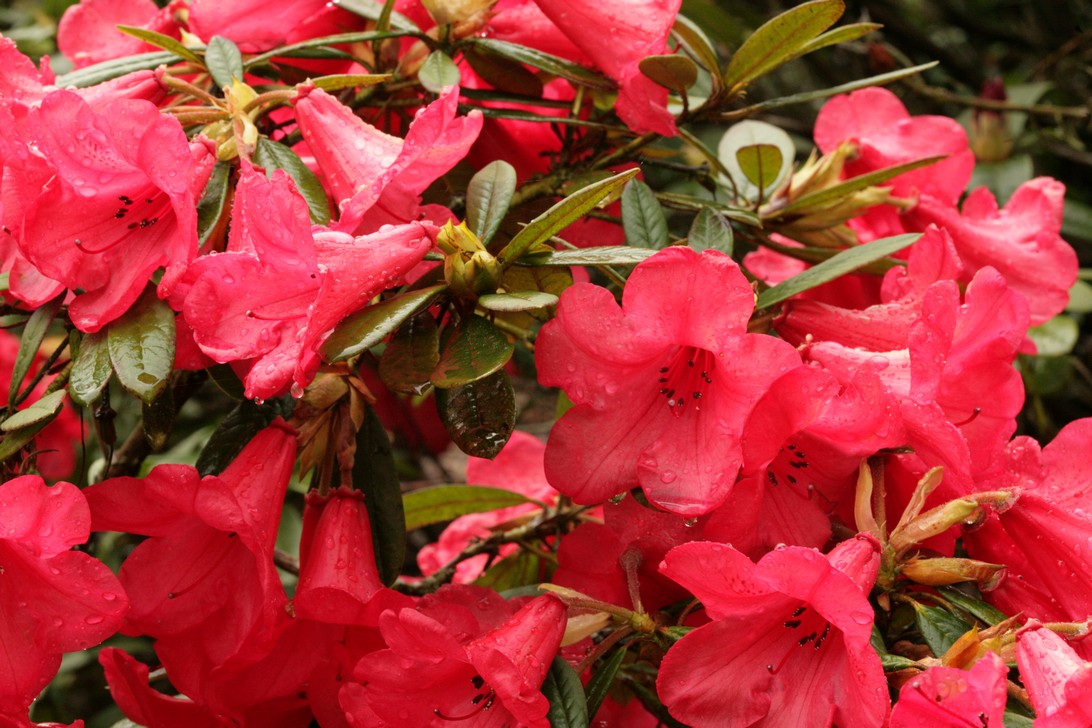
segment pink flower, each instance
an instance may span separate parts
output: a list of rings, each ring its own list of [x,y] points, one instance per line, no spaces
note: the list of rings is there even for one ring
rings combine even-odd
[[[759,400],[770,390],[782,391],[787,400],[818,407],[824,399],[816,384],[786,375],[802,367],[799,355],[788,343],[770,336],[748,334],[746,326],[754,304],[754,293],[734,261],[720,253],[673,246],[637,265],[626,286],[620,308],[608,290],[589,284],[575,284],[562,294],[556,318],[544,326],[537,343],[536,360],[542,384],[563,387],[575,404],[554,427],[546,450],[546,474],[551,484],[580,503],[598,503],[639,483],[651,501],[665,510],[691,516],[707,512],[726,500],[744,460],[743,437],[751,438],[751,446],[774,454],[798,423],[773,422],[745,433],[745,426]]]
[[[418,111],[404,139],[386,134],[358,117],[348,108],[321,89],[303,89],[296,103],[297,118],[302,134],[319,166],[327,186],[340,210],[340,220],[333,226],[336,230],[352,233],[366,220],[370,230],[383,223],[403,223],[418,219],[421,193],[465,156],[481,130],[483,116],[477,110],[464,117],[457,117],[458,87],[450,87],[438,99]]]
[[[616,110],[621,120],[637,133],[655,132],[665,136],[674,136],[677,132],[673,115],[666,108],[667,90],[642,74],[637,64],[647,56],[668,53],[667,37],[681,4],[681,0],[632,0],[628,2],[595,2],[591,0],[534,0],[541,9],[583,53],[620,86]]]
[[[756,564],[730,546],[706,542],[685,543],[667,554],[660,571],[689,589],[702,603],[713,622],[691,631],[670,649],[663,661],[657,682],[659,696],[674,718],[696,727],[740,728],[757,724],[825,728],[833,724],[865,728],[884,725],[890,705],[880,660],[870,644],[873,613],[865,592],[872,587],[879,565],[879,545],[872,537],[860,536],[840,544],[827,557],[812,549],[785,546],[770,552]]]
[[[117,28],[118,24],[143,28],[175,37],[179,35],[177,24],[172,20],[172,7],[160,8],[151,0],[81,0],[66,10],[58,26],[58,48],[78,68],[113,59],[150,51],[158,50],[135,37],[121,33]]]
[[[1007,668],[999,656],[991,651],[977,661],[969,671],[956,668],[933,666],[903,685],[891,715],[890,728],[932,728],[936,726],[979,728],[1003,725],[1007,691]]]
[[[1035,728],[1083,728],[1092,723],[1092,664],[1080,658],[1071,646],[1055,633],[1033,621],[1017,635],[1017,663],[1022,681],[1029,694],[1037,715]]]
[[[0,621],[0,723],[7,719],[24,723],[29,705],[56,673],[60,665],[62,653],[86,649],[103,641],[119,628],[130,601],[110,569],[87,554],[71,550],[73,546],[85,543],[90,533],[91,516],[83,494],[68,482],[47,487],[37,475],[20,476],[0,485],[0,611],[4,616]]]

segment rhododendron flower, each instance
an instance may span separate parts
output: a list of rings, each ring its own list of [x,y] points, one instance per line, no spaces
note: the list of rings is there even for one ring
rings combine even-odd
[[[1081,659],[1070,645],[1058,635],[1033,620],[1018,634],[1016,654],[1020,675],[1037,715],[1035,728],[1084,728],[1092,723],[1092,663]]]
[[[555,319],[543,326],[536,348],[536,360],[541,384],[563,387],[575,404],[554,427],[546,450],[546,473],[551,485],[580,503],[598,503],[639,483],[651,502],[666,510],[692,516],[707,512],[726,500],[743,462],[744,427],[758,401],[772,388],[787,387],[785,395],[811,407],[825,396],[817,387],[785,374],[803,366],[797,352],[787,343],[774,337],[747,333],[747,322],[754,306],[754,293],[734,261],[722,253],[675,247],[661,251],[637,266],[627,282],[620,308],[608,290],[589,284],[577,284],[563,291]],[[755,448],[774,452],[795,429],[785,423],[772,422],[747,433]]]
[[[656,684],[659,696],[674,718],[696,727],[734,728],[755,725],[827,728],[833,724],[865,728],[884,725],[889,707],[886,683],[878,655],[870,645],[873,611],[866,598],[879,568],[879,545],[872,537],[862,535],[841,543],[826,557],[813,549],[783,546],[767,554],[757,564],[730,546],[707,542],[684,543],[667,554],[660,571],[688,589],[701,602],[713,622],[689,632],[667,652]]]
[[[0,723],[25,725],[28,707],[60,667],[62,653],[85,649],[101,642],[118,630],[129,602],[120,583],[108,567],[87,554],[71,550],[73,546],[87,542],[92,519],[84,495],[69,482],[46,486],[39,476],[21,476],[0,485],[0,614]]]
[[[180,124],[145,101],[120,99],[95,110],[73,92],[55,91],[44,98],[40,106],[30,111],[36,155],[29,157],[20,179],[5,180],[5,216],[23,254],[42,274],[74,290],[82,289],[67,309],[75,326],[91,333],[123,314],[140,294],[153,273],[161,267],[167,267],[159,286],[160,296],[167,297],[197,251],[195,200],[206,183],[214,161],[210,142],[188,142]],[[9,200],[19,198],[19,210],[9,209]],[[40,180],[46,175],[53,175],[43,187]]]
[[[174,3],[162,9],[151,0],[80,0],[80,2],[67,8],[58,25],[57,34],[58,49],[78,68],[113,59],[158,49],[137,38],[119,31],[117,25],[133,26],[176,37],[180,34],[172,15]]]
[[[666,136],[674,136],[677,132],[673,115],[666,109],[667,91],[640,72],[638,65],[646,56],[668,53],[667,37],[681,5],[681,0],[651,0],[599,2],[592,0],[534,0],[541,9],[583,53],[620,86],[616,110],[623,122],[637,133],[654,132]]]
[[[566,607],[553,596],[537,597],[493,627],[498,608],[508,611],[500,597],[481,588],[455,593],[474,598],[467,607],[435,601],[423,608],[385,612],[380,618],[379,629],[390,648],[365,656],[352,673],[356,683],[347,683],[341,692],[341,704],[352,726],[410,726],[445,728],[455,721],[470,721],[467,725],[518,725],[533,728],[548,728],[548,702],[539,689],[560,644],[566,621]]]
[[[322,90],[304,87],[295,103],[300,130],[322,173],[326,186],[340,209],[340,218],[332,228],[352,234],[366,218],[370,230],[383,223],[402,223],[417,220],[421,193],[465,156],[481,129],[483,116],[479,110],[457,118],[458,87],[450,87],[434,102],[420,109],[411,123],[404,139],[386,134],[358,117],[350,109]]]
[[[1007,667],[997,654],[990,652],[977,661],[969,671],[950,667],[934,666],[914,677],[903,686],[891,715],[890,728],[932,728],[936,726],[950,726],[954,728],[989,728],[1003,725],[1007,693]]]

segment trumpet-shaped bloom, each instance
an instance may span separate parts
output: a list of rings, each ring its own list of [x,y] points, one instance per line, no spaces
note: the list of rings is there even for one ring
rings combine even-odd
[[[578,283],[562,293],[556,318],[543,327],[535,352],[541,383],[564,388],[575,404],[553,428],[546,452],[546,475],[552,485],[581,504],[601,502],[639,483],[651,502],[667,510],[689,516],[704,514],[726,500],[743,462],[745,436],[750,449],[773,454],[800,423],[773,417],[760,428],[744,429],[760,398],[775,389],[784,401],[798,401],[800,412],[822,404],[826,392],[810,378],[793,374],[803,368],[799,355],[789,343],[770,336],[747,333],[747,322],[754,306],[754,293],[734,261],[722,253],[677,247],[661,251],[637,266],[627,283],[620,307],[606,288]]]
[[[1058,635],[1036,622],[1032,622],[1017,635],[1017,662],[1022,680],[1037,714],[1036,728],[1081,728],[1092,724],[1092,663],[1082,660],[1070,645]]]
[[[873,614],[867,598],[879,567],[879,544],[868,535],[842,542],[826,557],[813,549],[783,546],[767,554],[756,564],[730,546],[707,542],[686,543],[668,552],[660,571],[687,588],[701,601],[712,622],[688,633],[668,651],[656,682],[659,696],[674,717],[695,727],[742,728],[746,726],[784,726],[826,728],[833,724],[865,728],[883,726],[890,705],[880,660],[870,644]]]
[[[957,668],[933,666],[903,685],[891,716],[890,728],[930,728],[941,725],[956,728],[979,728],[1002,725],[1007,695],[1007,668],[999,656],[991,652],[979,660],[969,671]]]

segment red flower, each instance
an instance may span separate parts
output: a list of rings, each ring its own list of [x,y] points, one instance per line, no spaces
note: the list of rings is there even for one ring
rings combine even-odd
[[[955,728],[982,728],[988,726],[1003,726],[1007,691],[1007,667],[998,655],[991,652],[980,658],[969,671],[956,668],[934,666],[914,677],[903,686],[891,715],[890,728],[932,728],[937,725]]]
[[[740,728],[756,724],[827,728],[833,723],[860,728],[883,725],[890,705],[880,660],[870,644],[873,613],[865,592],[873,584],[879,565],[879,545],[872,537],[860,536],[840,544],[827,557],[812,549],[786,546],[773,550],[756,564],[730,546],[706,542],[685,543],[667,554],[660,571],[692,591],[714,621],[687,634],[669,650],[661,666],[657,684],[659,696],[675,718],[696,727]]]
[[[92,519],[82,492],[67,482],[47,487],[39,476],[21,476],[0,485],[0,614],[0,718],[24,724],[29,705],[59,669],[62,653],[87,649],[116,632],[128,607],[128,598],[114,575],[105,565],[84,553],[69,550],[87,540]]]
[[[1092,723],[1092,663],[1082,660],[1070,645],[1058,635],[1034,621],[1017,635],[1017,661],[1022,682],[1027,690],[1037,714],[1035,728],[1085,728]]]
[[[57,41],[59,49],[78,68],[113,59],[158,49],[130,35],[124,34],[117,29],[118,25],[134,26],[177,37],[180,33],[170,8],[160,8],[151,0],[82,0],[66,10],[59,24]]]
[[[821,407],[823,388],[789,373],[803,369],[799,356],[790,344],[772,336],[747,334],[747,323],[754,306],[754,293],[734,261],[722,253],[675,247],[661,251],[636,267],[626,286],[620,308],[608,290],[589,284],[576,284],[563,292],[555,319],[543,326],[535,353],[541,383],[563,387],[575,404],[554,427],[546,450],[546,474],[551,484],[580,503],[598,503],[639,483],[651,502],[667,510],[688,516],[707,512],[726,500],[743,462],[745,436],[754,450],[772,455],[800,423],[776,421],[745,431],[745,427],[760,398],[773,389],[805,409]]]

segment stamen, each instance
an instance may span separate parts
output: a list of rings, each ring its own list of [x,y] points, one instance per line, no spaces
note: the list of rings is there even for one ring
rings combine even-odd
[[[491,688],[487,693],[479,693],[470,700],[474,706],[469,713],[462,715],[446,715],[438,708],[433,708],[433,713],[442,720],[454,722],[469,720],[484,711],[488,711],[492,706],[496,698],[496,694],[495,690]],[[479,675],[475,678],[481,680]]]
[[[669,407],[674,415],[681,416],[686,409],[688,403],[693,403],[695,411],[700,410],[699,401],[705,397],[707,388],[713,381],[710,372],[714,369],[716,362],[713,354],[707,350],[694,347],[678,347],[671,356],[667,366],[660,367],[658,381],[662,385],[675,385],[659,387],[659,393],[667,398]]]

